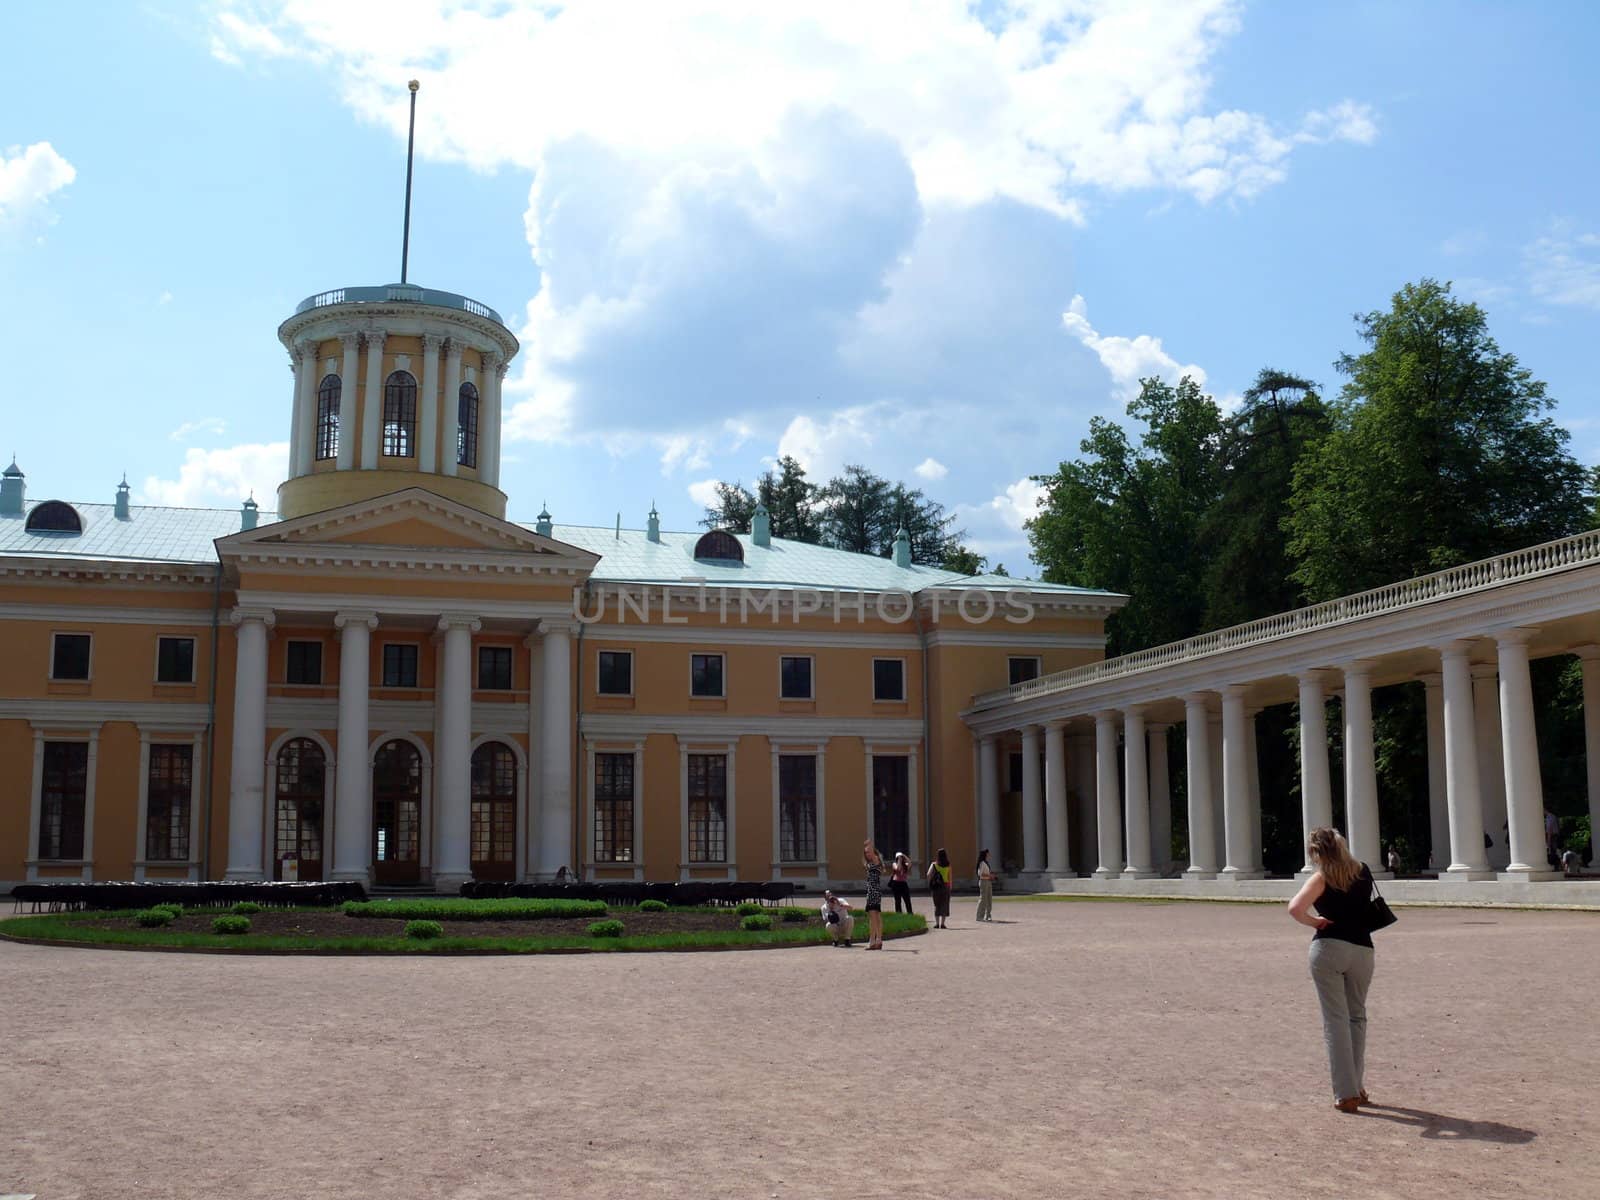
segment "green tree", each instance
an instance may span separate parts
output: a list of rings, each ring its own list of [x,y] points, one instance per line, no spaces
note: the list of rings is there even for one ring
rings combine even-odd
[[[734,533],[749,533],[757,500],[755,496],[738,482],[731,484],[719,481],[715,486],[715,500],[706,509],[700,524],[706,529],[722,529]]]
[[[820,491],[822,544],[857,553],[882,555],[885,540],[882,532],[888,526],[892,540],[893,520],[890,483],[860,465],[847,465],[842,474],[833,478]]]
[[[1203,587],[1204,562],[1199,535],[1202,522],[1219,495],[1222,417],[1214,401],[1187,375],[1175,386],[1155,378],[1143,380],[1139,395],[1128,405],[1127,414],[1143,429],[1136,449],[1121,425],[1094,417],[1077,461],[1062,463],[1053,475],[1034,477],[1046,490],[1039,515],[1026,523],[1034,560],[1041,566],[1045,581],[1111,589],[1128,593],[1131,601],[1108,621],[1108,655],[1188,637],[1202,629],[1205,606]]]
[[[1295,466],[1288,526],[1295,578],[1312,601],[1330,598],[1570,534],[1582,528],[1590,513],[1589,476],[1567,451],[1568,434],[1545,415],[1553,406],[1544,385],[1491,338],[1482,308],[1453,298],[1449,285],[1426,278],[1395,293],[1390,308],[1355,317],[1366,352],[1341,356],[1336,366],[1348,379],[1331,414],[1333,430],[1304,453]]]
[[[803,467],[792,456],[784,455],[778,461],[776,471],[768,469],[758,480],[757,497],[768,509],[772,537],[814,543],[820,540],[820,522],[815,510],[818,489],[808,481]]]
[[[985,574],[987,559],[964,546],[957,545],[948,550],[939,565],[943,569],[971,576]]]

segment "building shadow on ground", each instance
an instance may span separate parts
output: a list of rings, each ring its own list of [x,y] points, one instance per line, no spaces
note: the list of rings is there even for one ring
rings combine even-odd
[[[1504,1144],[1527,1144],[1539,1135],[1534,1131],[1491,1121],[1479,1121],[1390,1105],[1374,1105],[1359,1109],[1359,1115],[1418,1128],[1422,1137],[1443,1140],[1483,1141]]]

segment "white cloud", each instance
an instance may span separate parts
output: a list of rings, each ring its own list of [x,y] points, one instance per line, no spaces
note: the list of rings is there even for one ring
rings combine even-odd
[[[708,478],[690,483],[687,487],[687,492],[694,504],[701,508],[710,508],[717,502],[717,487],[720,481],[715,478]]]
[[[1039,501],[1045,491],[1044,487],[1030,477],[1025,477],[1008,486],[1003,493],[995,497],[989,504],[1009,527],[1019,531],[1023,528],[1024,523],[1037,515]]]
[[[792,419],[779,439],[777,455],[793,457],[813,480],[824,480],[840,473],[845,465],[863,460],[874,443],[876,430],[882,427],[880,419],[867,406],[834,411],[819,420],[803,414]]]
[[[226,424],[221,418],[207,417],[195,421],[185,422],[169,434],[169,439],[175,441],[184,441],[198,433],[203,433],[219,436],[226,430]]]
[[[1185,374],[1203,387],[1207,380],[1206,372],[1196,364],[1182,365],[1165,350],[1160,338],[1142,334],[1132,338],[1104,335],[1097,332],[1087,319],[1087,307],[1082,295],[1075,295],[1068,310],[1062,316],[1062,322],[1069,333],[1097,355],[1111,376],[1117,396],[1126,401],[1138,395],[1142,378],[1158,377],[1175,384]]]
[[[252,494],[263,511],[275,510],[277,486],[284,480],[288,464],[288,442],[266,444],[245,444],[212,450],[188,449],[176,479],[165,479],[155,476],[147,477],[139,494],[143,503],[181,507],[234,507]]]
[[[679,468],[689,471],[702,471],[709,465],[708,450],[704,440],[688,434],[677,434],[666,437],[660,457],[661,473],[668,474]]]
[[[931,456],[924,459],[914,470],[916,475],[925,480],[936,481],[945,478],[948,474],[948,467]]]
[[[1311,143],[1346,141],[1367,145],[1375,141],[1378,133],[1375,117],[1369,106],[1346,100],[1326,109],[1309,113],[1303,118],[1295,140],[1300,142]]]
[[[0,234],[22,227],[47,216],[51,196],[74,181],[77,172],[73,165],[58,153],[49,142],[37,142],[26,147],[12,146],[0,152]]]
[[[1562,223],[1524,249],[1524,262],[1532,295],[1548,303],[1600,310],[1600,234],[1576,231],[1568,224]]]

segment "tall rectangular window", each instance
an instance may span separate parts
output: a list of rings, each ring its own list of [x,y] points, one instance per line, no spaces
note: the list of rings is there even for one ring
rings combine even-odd
[[[157,681],[163,683],[194,683],[195,639],[186,637],[159,637],[158,641],[157,668]]]
[[[88,634],[55,633],[53,637],[51,679],[59,681],[88,681],[90,674],[92,637]]]
[[[595,799],[594,858],[597,863],[631,862],[633,858],[634,760],[633,753],[597,753],[595,757]]]
[[[479,415],[479,401],[477,389],[471,382],[464,382],[458,392],[457,458],[458,464],[476,469]]]
[[[46,742],[44,746],[38,858],[50,860],[79,860],[83,857],[88,773],[88,744],[84,742]]]
[[[336,459],[338,454],[340,413],[342,381],[339,375],[329,374],[322,379],[318,389],[315,458],[320,461]]]
[[[695,697],[724,697],[724,657],[720,654],[692,654],[691,659],[691,695]]]
[[[687,764],[689,857],[690,863],[727,862],[727,759],[725,754],[689,754]]]
[[[286,657],[286,682],[290,684],[317,685],[322,684],[322,643],[315,641],[292,641],[287,642]]]
[[[147,788],[146,859],[152,861],[188,861],[190,844],[193,753],[193,745],[157,743],[150,746]]]
[[[1036,657],[1009,657],[1008,662],[1008,670],[1009,684],[1013,685],[1033,680],[1040,676],[1040,659]]]
[[[812,659],[808,656],[782,656],[780,660],[780,698],[787,699],[808,700],[813,698]]]
[[[817,758],[813,755],[779,755],[780,860],[786,862],[814,862],[817,858]]]
[[[632,693],[631,669],[632,665],[632,651],[599,651],[598,656],[597,679],[597,690],[600,695],[628,696]]]
[[[873,697],[875,701],[904,701],[906,697],[904,659],[873,659]]]
[[[513,685],[513,648],[506,646],[486,646],[478,647],[478,688],[482,690],[510,690]]]
[[[414,644],[385,644],[383,648],[382,683],[383,687],[412,688],[418,686],[418,647]]]

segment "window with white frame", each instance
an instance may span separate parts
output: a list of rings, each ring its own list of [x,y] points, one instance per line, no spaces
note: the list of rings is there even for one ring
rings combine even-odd
[[[809,656],[786,656],[780,657],[780,699],[809,700],[814,698],[813,685],[813,659]]]
[[[690,863],[721,863],[727,861],[727,754],[689,754],[687,760],[687,782],[689,859]]]
[[[635,755],[631,752],[603,752],[595,754],[594,807],[594,861],[598,863],[627,863],[633,860],[634,780]]]
[[[88,775],[88,742],[44,742],[41,786],[38,858],[45,860],[81,860],[84,852]]]
[[[813,754],[784,754],[779,756],[778,767],[780,830],[780,862],[813,862],[817,860],[817,757]]]
[[[90,676],[92,636],[87,633],[53,633],[50,678],[55,681],[88,681]]]
[[[174,744],[152,743],[149,748],[145,858],[150,861],[188,861],[190,853],[191,807],[193,780],[193,744]]]
[[[897,658],[890,659],[878,658],[873,660],[873,700],[878,701],[904,701],[906,697],[905,672],[905,660]]]
[[[163,636],[158,638],[157,655],[157,681],[161,683],[194,683],[195,639],[190,637]]]

